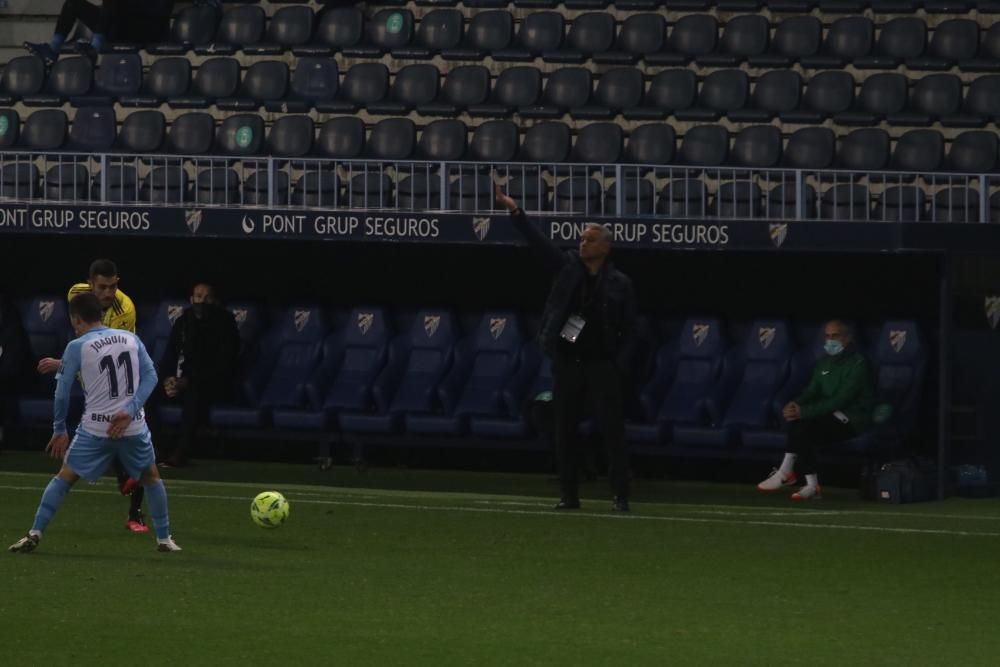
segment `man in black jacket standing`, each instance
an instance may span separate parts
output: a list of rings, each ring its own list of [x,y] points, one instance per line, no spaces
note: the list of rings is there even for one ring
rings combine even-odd
[[[628,459],[624,439],[624,385],[629,372],[635,343],[636,298],[631,280],[608,261],[611,243],[610,231],[598,224],[587,225],[581,236],[577,253],[564,252],[528,220],[523,210],[496,185],[497,204],[510,211],[513,225],[540,254],[556,273],[543,313],[540,336],[545,352],[553,359],[555,434],[561,493],[556,509],[576,509],[580,507],[578,491],[578,429],[584,401],[589,398],[605,440],[608,456],[609,478],[615,511],[629,511]]]
[[[214,288],[205,282],[194,285],[190,305],[173,324],[170,337],[159,366],[164,392],[169,399],[179,400],[182,405],[181,435],[176,448],[163,463],[177,467],[186,465],[188,455],[194,443],[198,426],[206,420],[211,406],[226,399],[231,391],[236,373],[240,345],[238,329],[233,314],[217,303]]]

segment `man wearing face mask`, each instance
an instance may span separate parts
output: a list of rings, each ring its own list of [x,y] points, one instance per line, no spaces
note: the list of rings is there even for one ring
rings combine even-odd
[[[162,462],[169,466],[180,467],[186,465],[199,426],[206,421],[211,406],[225,400],[230,394],[236,372],[239,350],[239,334],[233,314],[218,304],[213,286],[205,282],[200,282],[194,286],[190,299],[191,305],[174,323],[167,346],[159,365],[160,373],[164,378],[162,386],[167,399],[180,401],[182,408],[181,431],[175,450]]]
[[[786,405],[783,410],[788,432],[788,449],[780,466],[758,485],[758,490],[772,492],[797,484],[799,477],[795,470],[804,475],[806,483],[790,497],[800,501],[821,499],[821,492],[817,470],[817,456],[819,449],[855,437],[870,427],[873,404],[873,388],[865,359],[855,348],[851,328],[841,320],[832,320],[825,325],[825,356],[817,363],[810,382],[799,397]]]

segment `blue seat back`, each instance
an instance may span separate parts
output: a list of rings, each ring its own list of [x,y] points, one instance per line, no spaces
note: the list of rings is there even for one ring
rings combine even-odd
[[[305,385],[318,361],[323,339],[327,332],[326,319],[320,307],[314,305],[292,306],[286,310],[276,324],[273,334],[263,344],[273,348],[261,356],[261,363],[271,364],[271,369],[261,396],[260,406],[269,408],[300,407],[305,403]]]
[[[741,377],[727,408],[723,424],[727,426],[737,425],[762,427],[769,424],[771,417],[771,401],[787,379],[791,354],[791,338],[788,324],[780,320],[756,320],[747,333],[743,348],[743,367]]]
[[[60,297],[50,296],[40,296],[19,304],[22,325],[27,336],[32,356],[32,366],[43,357],[61,358],[67,343],[73,336],[68,317],[66,300]],[[54,376],[41,376],[33,372],[27,390],[33,393],[50,394],[54,388]]]
[[[686,321],[680,332],[678,361],[672,384],[665,397],[657,419],[677,423],[698,423],[702,416],[702,403],[717,380],[725,350],[725,341],[720,320],[713,318],[691,318]]]
[[[418,312],[407,336],[407,351],[402,374],[389,408],[393,412],[430,412],[434,407],[434,399],[439,383],[450,366],[455,342],[455,324],[453,315],[446,310],[426,309]]]
[[[324,407],[344,409],[362,409],[368,407],[370,400],[370,388],[384,364],[389,335],[389,328],[385,313],[380,307],[365,306],[352,309],[342,331],[330,337],[324,347],[324,360],[333,355],[340,355],[340,362],[325,398]]]
[[[460,414],[491,416],[500,414],[503,409],[502,392],[516,366],[519,352],[523,341],[518,317],[512,312],[493,312],[484,314],[480,321],[472,342],[470,371],[457,403],[456,412]]]
[[[892,404],[896,423],[908,429],[915,421],[926,364],[926,348],[918,326],[913,320],[889,320],[883,325],[876,344],[874,357],[876,402]]]

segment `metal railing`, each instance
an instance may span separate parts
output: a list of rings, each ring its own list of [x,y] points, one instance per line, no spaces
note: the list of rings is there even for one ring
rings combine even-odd
[[[244,158],[213,156],[0,152],[0,204],[179,206],[190,208],[213,206],[359,210],[454,211],[483,214],[496,212],[492,183],[498,182],[530,212],[595,217],[737,220],[789,220],[973,222],[1000,220],[1000,184],[996,175],[967,173],[822,170],[620,164],[561,164],[295,159],[274,157]]]

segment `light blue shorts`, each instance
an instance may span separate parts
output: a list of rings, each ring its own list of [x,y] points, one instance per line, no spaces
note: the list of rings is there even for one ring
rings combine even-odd
[[[64,463],[76,474],[90,482],[95,482],[107,471],[116,457],[132,478],[138,480],[143,472],[155,464],[155,454],[150,433],[148,429],[144,434],[113,439],[97,437],[78,428],[64,459]]]

